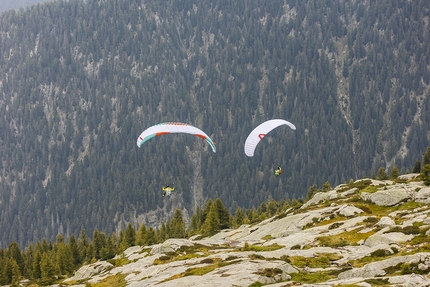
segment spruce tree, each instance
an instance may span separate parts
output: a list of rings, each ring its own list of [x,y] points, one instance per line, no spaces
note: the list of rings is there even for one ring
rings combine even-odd
[[[146,226],[143,222],[140,226],[136,236],[136,244],[141,246],[145,245],[145,236],[147,231]]]
[[[220,198],[217,198],[214,203],[215,203],[220,224],[219,228],[222,229],[227,229],[231,227],[231,215],[227,209],[222,202]]]
[[[391,168],[390,176],[391,174],[391,179],[395,179],[394,180],[398,178],[399,174],[399,171],[397,165],[394,165],[392,169]]]
[[[420,160],[417,160],[412,170],[412,173],[420,173],[421,171],[421,164]]]
[[[52,261],[47,253],[46,252],[42,254],[42,256],[40,265],[41,273],[41,278],[40,280],[41,284],[45,285],[49,285],[53,283],[55,279],[54,277],[55,275],[55,267]]]
[[[81,261],[77,243],[74,235],[72,234],[69,238],[68,245],[71,252],[71,253],[73,268],[79,265],[80,265]]]
[[[184,238],[186,234],[185,229],[185,221],[183,220],[182,213],[180,209],[176,209],[174,215],[174,217],[172,218],[170,226],[171,226],[170,235],[171,238]]]
[[[33,279],[37,279],[41,278],[41,271],[40,267],[42,255],[41,250],[39,243],[37,243],[36,246],[33,258],[32,265],[32,277]]]
[[[24,270],[24,260],[20,250],[19,245],[15,242],[13,242],[9,244],[7,253],[10,258],[14,259],[14,260],[18,265],[21,274],[22,274]]]
[[[147,231],[145,235],[145,241],[146,245],[150,245],[154,244],[158,242],[155,231],[151,226]]]
[[[430,146],[428,146],[425,153],[424,153],[422,165],[425,166],[423,165],[429,164],[430,166]]]
[[[220,222],[218,214],[216,205],[212,203],[209,212],[206,217],[206,219],[202,227],[202,233],[207,236],[213,235],[217,233],[220,229]]]
[[[71,251],[68,245],[64,244],[64,240],[57,244],[56,260],[59,270],[60,274],[64,275],[73,273],[73,259]]]
[[[389,177],[385,169],[386,168],[381,167],[378,169],[378,173],[377,178],[380,180],[387,180]]]
[[[136,232],[134,227],[129,223],[124,235],[124,250],[136,244]]]
[[[426,186],[429,186],[430,184],[430,164],[427,164],[423,166],[421,174],[421,178]]]
[[[244,214],[242,208],[238,207],[240,208],[237,208],[235,212],[234,223],[235,227],[238,227],[242,225],[244,221]]]
[[[105,260],[110,259],[114,257],[116,252],[115,253],[115,248],[113,240],[111,237],[108,237],[106,241],[106,246],[102,248],[100,252],[101,258],[103,260]]]

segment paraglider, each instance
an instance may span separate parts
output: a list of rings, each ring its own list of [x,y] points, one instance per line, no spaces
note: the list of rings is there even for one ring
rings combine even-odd
[[[289,126],[291,129],[296,130],[295,125],[285,120],[281,119],[273,119],[264,122],[255,128],[248,136],[245,142],[244,147],[245,154],[249,157],[254,156],[254,152],[259,142],[271,131],[276,128],[280,126],[285,125]]]
[[[275,170],[274,172],[275,176],[280,176],[278,175],[282,174],[282,170],[280,166],[278,166]]]
[[[215,143],[211,140],[209,136],[201,130],[193,126],[184,123],[176,122],[168,122],[164,123],[161,123],[150,127],[143,131],[140,135],[137,140],[137,147],[141,147],[145,142],[154,137],[172,133],[182,133],[191,134],[199,137],[206,140],[210,145],[214,153],[216,150]]]
[[[171,193],[174,189],[174,187],[171,187],[168,185],[167,184],[165,188],[164,186],[162,187],[163,193],[163,197],[167,195],[169,198],[171,194]]]

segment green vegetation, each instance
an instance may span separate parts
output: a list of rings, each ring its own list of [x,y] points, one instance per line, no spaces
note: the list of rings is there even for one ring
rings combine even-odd
[[[257,252],[270,251],[277,250],[282,248],[285,246],[281,246],[275,243],[275,244],[270,245],[266,246],[258,245],[249,245],[246,241],[243,248],[241,248],[241,251],[253,251]]]
[[[86,286],[89,285],[88,287],[122,287],[126,286],[127,283],[125,279],[126,275],[127,274],[123,274],[119,273],[118,274],[111,276],[108,277],[104,279],[97,283],[93,284],[88,284],[87,282]]]
[[[295,266],[300,268],[304,268],[306,266],[313,268],[319,267],[320,268],[325,268],[329,267],[332,261],[340,260],[343,257],[339,255],[334,253],[320,253],[315,257],[311,257],[293,256],[289,257],[289,260],[291,264]]]
[[[289,274],[293,278],[290,280],[303,283],[312,284],[312,283],[325,282],[328,280],[338,277],[336,272],[328,271],[317,271],[319,272],[309,273],[301,272]]]

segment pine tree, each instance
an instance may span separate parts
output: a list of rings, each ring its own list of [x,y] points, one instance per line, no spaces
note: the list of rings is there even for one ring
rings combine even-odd
[[[150,245],[154,244],[158,242],[155,231],[151,226],[147,231],[145,235],[145,239],[146,245]]]
[[[188,227],[188,234],[190,235],[194,235],[200,228],[199,219],[198,221],[198,216],[197,214],[193,214],[191,217],[190,223]]]
[[[219,227],[221,229],[227,229],[231,227],[231,215],[227,209],[222,202],[220,198],[217,198],[214,203],[215,203],[220,224]]]
[[[41,284],[45,285],[49,285],[53,283],[55,279],[54,277],[55,275],[55,267],[53,263],[46,252],[42,254],[42,256],[40,265],[41,273],[41,278],[40,280]]]
[[[381,167],[378,169],[378,173],[377,178],[381,180],[387,180],[389,178],[387,173],[386,172],[385,168]]]
[[[391,179],[395,179],[394,180],[398,178],[399,174],[399,171],[397,165],[394,165],[392,169],[391,168],[390,176],[391,174]]]
[[[145,244],[145,237],[147,229],[146,230],[146,226],[143,222],[140,226],[136,236],[136,244],[142,246],[146,245]]]
[[[207,213],[206,219],[202,227],[202,233],[207,236],[213,235],[217,233],[220,229],[220,222],[216,206],[215,204],[211,204],[211,207],[208,214]]]
[[[81,260],[79,252],[77,243],[74,235],[72,234],[69,238],[68,245],[71,252],[71,253],[73,268],[81,264]]]
[[[24,260],[20,250],[19,245],[15,242],[13,242],[9,244],[7,253],[10,258],[14,259],[14,260],[18,266],[21,274],[23,273],[24,269]]]
[[[37,279],[41,278],[41,263],[42,255],[39,249],[36,244],[36,249],[34,255],[32,265],[32,277],[33,279]]]
[[[238,207],[240,208],[237,208],[235,212],[234,223],[235,227],[238,227],[242,225],[244,221],[244,214],[242,208]]]
[[[2,282],[2,284],[10,284],[10,286],[19,286],[19,282],[21,278],[21,273],[18,265],[14,259],[10,257],[6,257],[8,258],[5,258],[2,266],[3,270],[2,274],[0,274],[0,282]]]
[[[92,258],[87,258],[87,252],[90,244],[90,241],[85,231],[86,230],[81,230],[78,240],[77,244],[79,252],[79,256],[81,263],[85,262],[86,260],[90,261],[91,259]],[[88,257],[91,257],[91,254],[88,254],[89,255]]]
[[[124,246],[124,250],[132,246],[135,246],[136,242],[136,232],[134,227],[129,223],[124,235],[124,243],[123,241]]]
[[[106,246],[102,248],[100,252],[101,258],[103,260],[105,260],[113,258],[115,255],[116,254],[115,247],[113,240],[111,237],[108,237],[106,241]]]
[[[421,164],[420,160],[417,160],[412,170],[412,173],[420,173],[421,171]]]
[[[91,244],[93,247],[93,252],[92,257],[94,257],[96,259],[100,259],[101,257],[100,253],[102,248],[104,248],[106,245],[106,241],[105,234],[100,232],[99,232],[96,228],[93,233],[93,240],[91,243]]]
[[[69,246],[64,243],[64,240],[63,240],[58,243],[57,242],[56,262],[58,266],[59,271],[61,275],[69,274],[73,272],[73,259],[71,251],[69,247]]]
[[[427,164],[423,166],[421,174],[421,178],[426,186],[429,186],[430,184],[430,164]]]
[[[174,215],[174,216],[171,221],[170,226],[171,226],[170,235],[171,238],[184,238],[186,234],[185,229],[185,223],[183,219],[181,210],[180,209],[176,209]]]
[[[425,153],[424,153],[422,165],[425,166],[423,165],[429,164],[430,166],[430,146],[428,146]]]

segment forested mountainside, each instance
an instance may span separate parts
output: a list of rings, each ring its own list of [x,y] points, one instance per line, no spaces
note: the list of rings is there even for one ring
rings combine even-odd
[[[0,13],[1,13],[7,10],[14,9],[21,9],[19,8],[25,9],[28,7],[29,7],[38,3],[43,3],[48,1],[50,0],[2,0],[0,3]]]
[[[320,186],[327,181],[333,185],[373,174],[382,166],[388,170],[396,167],[403,173],[412,168],[429,144],[430,104],[430,38],[428,1],[276,1],[121,1],[84,1],[72,0],[51,2],[18,11],[6,11],[0,15],[0,213],[0,247],[14,241],[24,246],[43,238],[54,239],[57,234],[78,235],[80,230],[101,230],[108,233],[124,227],[129,222],[137,227],[142,222],[155,226],[173,214],[176,208],[183,210],[185,218],[208,198],[220,198],[231,212],[238,207],[252,208],[271,198],[282,199],[303,198],[312,184]],[[173,135],[152,139],[139,149],[136,145],[137,136],[147,127],[165,121],[180,121],[202,128],[217,144],[216,154],[203,140],[191,136]],[[298,130],[280,128],[270,133],[258,147],[254,157],[247,158],[242,147],[248,134],[257,125],[271,118],[283,118],[295,124]],[[175,193],[168,199],[161,197],[161,185],[175,184]],[[279,163],[283,168],[282,176],[274,177],[273,170]]]

